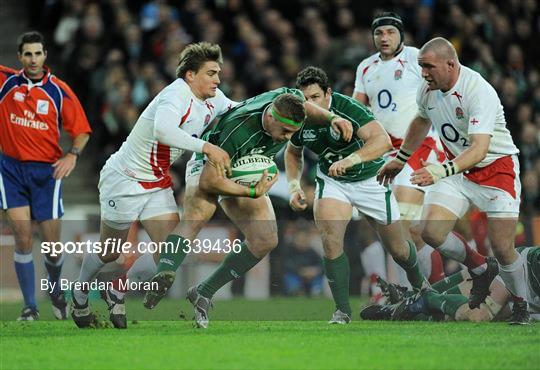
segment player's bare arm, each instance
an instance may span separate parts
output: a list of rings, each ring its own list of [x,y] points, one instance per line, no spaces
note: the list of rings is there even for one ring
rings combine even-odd
[[[428,133],[431,126],[431,121],[418,115],[417,115],[411,123],[408,129],[404,140],[401,146],[400,150],[394,158],[386,163],[380,170],[377,176],[377,179],[381,184],[386,185],[392,182],[397,175],[403,168],[408,159],[421,144]]]
[[[264,171],[259,182],[252,186],[246,186],[238,184],[231,180],[230,179],[219,176],[218,169],[212,165],[205,164],[205,165],[201,174],[199,185],[202,190],[208,193],[213,194],[235,196],[257,198],[267,193],[269,190],[277,180],[277,174],[271,178],[268,176],[268,171]]]
[[[89,139],[89,134],[84,133],[78,135],[73,139],[73,143],[72,148],[68,153],[53,164],[54,169],[53,177],[56,179],[61,179],[69,176],[75,167],[78,157],[84,148],[87,143]]]
[[[300,180],[303,169],[303,147],[297,147],[289,143],[285,151],[285,165],[290,196],[289,204],[294,211],[301,211],[306,209],[307,205],[305,201],[305,194],[301,188]]]
[[[364,105],[369,106],[369,99],[367,95],[367,94],[357,92],[353,94],[353,98]]]
[[[324,125],[330,123],[332,127],[335,131],[340,132],[344,140],[348,142],[352,139],[353,133],[352,124],[347,120],[343,118],[338,116],[331,112],[318,106],[315,104],[307,101],[304,105],[306,110],[307,119],[311,122],[315,124],[319,124]]]
[[[347,169],[359,163],[371,161],[380,157],[387,152],[392,149],[392,144],[389,136],[382,126],[378,121],[374,120],[357,129],[356,136],[364,141],[364,145],[358,150],[343,159],[333,163],[329,169],[329,176],[336,177],[345,175]]]
[[[480,162],[486,157],[491,139],[491,135],[487,134],[470,134],[471,144],[468,148],[452,161],[445,164],[435,164],[422,161],[424,167],[412,173],[411,178],[411,182],[420,186],[427,186],[432,184],[445,177],[461,172],[465,171],[473,167]]]

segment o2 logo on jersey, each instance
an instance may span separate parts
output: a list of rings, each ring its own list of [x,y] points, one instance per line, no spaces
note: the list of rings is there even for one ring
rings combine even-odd
[[[449,142],[461,144],[462,146],[466,147],[470,146],[470,145],[467,139],[459,135],[459,133],[450,123],[446,123],[441,126],[441,128],[442,136]]]
[[[392,102],[392,96],[391,94],[388,90],[384,89],[377,94],[377,99],[379,107],[382,109],[390,108],[393,112],[397,112],[397,107],[396,103]]]

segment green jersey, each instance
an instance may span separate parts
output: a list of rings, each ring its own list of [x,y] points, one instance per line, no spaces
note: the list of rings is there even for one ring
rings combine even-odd
[[[260,154],[268,157],[273,158],[287,142],[275,143],[272,138],[263,128],[262,124],[264,113],[276,97],[285,93],[290,93],[296,95],[304,101],[304,97],[301,90],[285,88],[280,88],[275,90],[258,95],[243,102],[224,115],[220,120],[205,137],[207,141],[220,147],[228,153],[232,162],[243,156],[253,154]]]
[[[363,105],[350,97],[334,92],[331,97],[330,111],[350,121],[353,126],[354,135],[350,142],[343,140],[338,132],[334,131],[330,126],[322,126],[310,124],[305,124],[299,131],[295,133],[291,139],[291,143],[295,146],[299,147],[304,146],[308,148],[318,155],[319,160],[318,165],[322,173],[327,174],[332,163],[340,160],[363,147],[364,142],[356,136],[356,132],[359,128],[375,119],[372,113]],[[354,182],[364,180],[376,176],[378,170],[385,163],[382,157],[372,161],[358,164],[348,169],[345,175],[335,178],[337,180],[343,182]]]
[[[521,254],[526,249],[527,253],[526,260],[527,258],[528,275],[529,283],[536,295],[540,296],[540,247],[519,247],[515,249]]]

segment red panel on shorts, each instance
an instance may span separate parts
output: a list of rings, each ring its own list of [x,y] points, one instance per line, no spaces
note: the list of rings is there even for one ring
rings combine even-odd
[[[411,168],[415,171],[422,168],[421,160],[427,161],[428,157],[433,150],[437,156],[437,160],[441,162],[445,160],[445,154],[437,148],[436,142],[433,137],[426,137],[423,141],[420,146],[411,156],[407,162]],[[391,139],[392,144],[395,149],[399,149],[403,141],[404,140],[389,135]],[[392,156],[396,156],[395,152]]]
[[[474,168],[465,173],[465,177],[477,184],[497,188],[507,192],[515,199],[516,197],[516,191],[514,186],[516,177],[516,174],[514,170],[514,163],[511,156],[506,156],[498,159],[486,167],[480,168]]]

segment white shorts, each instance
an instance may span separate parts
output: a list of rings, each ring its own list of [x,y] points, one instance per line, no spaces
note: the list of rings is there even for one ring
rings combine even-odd
[[[504,190],[498,187],[481,185],[471,181],[467,178],[462,173],[441,179],[432,186],[425,199],[425,205],[432,204],[440,206],[447,209],[453,213],[459,218],[463,217],[469,208],[471,203],[477,206],[479,210],[486,213],[488,217],[503,218],[517,218],[519,214],[520,203],[521,185],[519,178],[519,164],[517,160],[517,156],[510,157],[513,162],[515,177],[512,184],[508,185],[513,188]],[[508,191],[513,191],[513,195]]]
[[[204,167],[204,159],[196,159],[196,155],[194,152],[190,159],[186,165],[185,178],[186,186],[190,185],[198,186],[200,176]]]
[[[173,193],[172,188],[162,188],[146,189],[135,180],[130,179],[120,174],[115,170],[105,165],[100,174],[100,180],[98,185],[101,211],[101,219],[107,220],[122,224],[127,224],[139,219],[144,220],[160,215],[179,212]]]
[[[376,176],[362,181],[352,182],[340,182],[324,174],[318,168],[317,173],[317,183],[315,191],[315,195],[317,199],[328,198],[336,199],[350,204],[354,207],[361,213],[373,219],[380,224],[388,225],[400,219],[400,215],[397,202],[390,188],[377,183]]]

